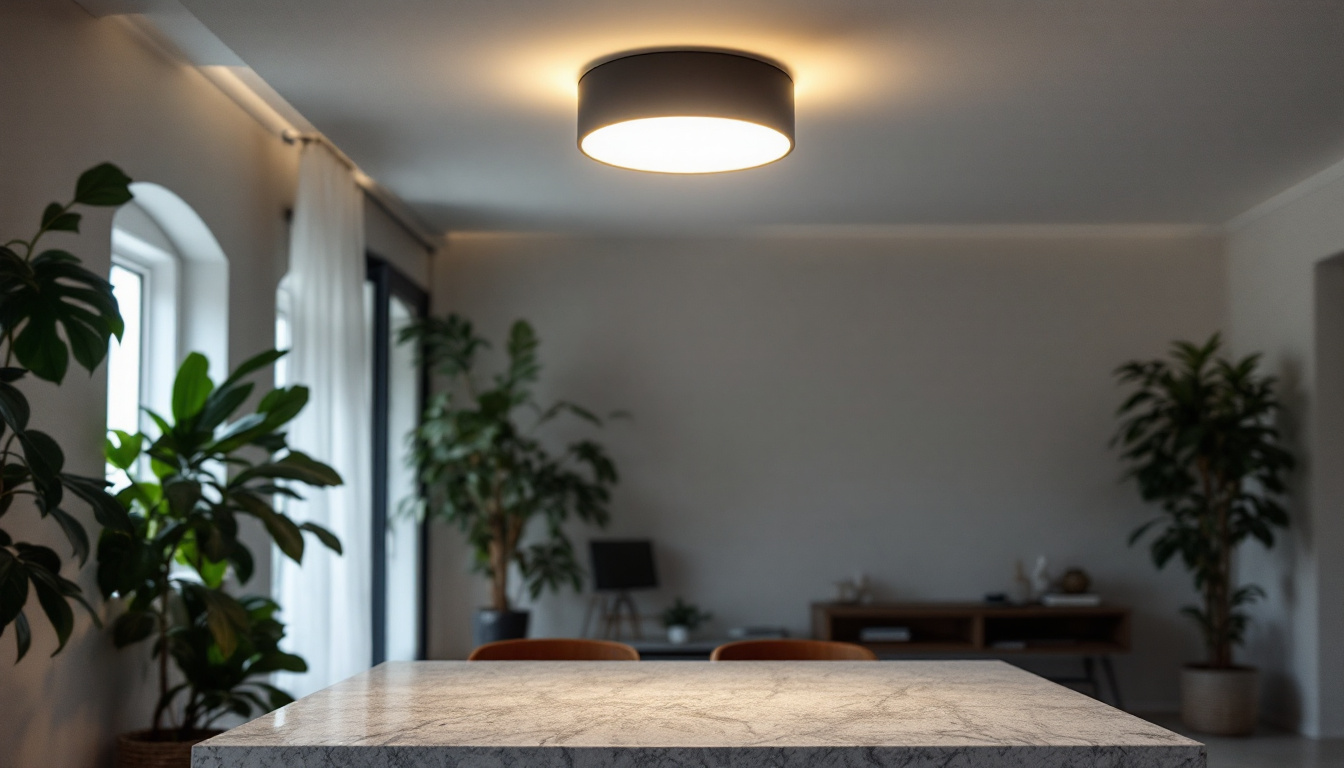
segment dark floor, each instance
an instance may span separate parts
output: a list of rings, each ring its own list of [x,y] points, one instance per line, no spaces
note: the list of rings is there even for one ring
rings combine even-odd
[[[1145,719],[1204,743],[1207,748],[1209,768],[1344,768],[1344,739],[1315,740],[1265,726],[1253,736],[1244,738],[1221,738],[1190,732],[1181,725],[1179,717],[1175,715],[1142,715]]]

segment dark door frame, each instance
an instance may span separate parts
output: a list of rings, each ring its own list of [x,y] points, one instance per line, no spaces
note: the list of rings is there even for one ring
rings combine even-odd
[[[386,528],[392,510],[388,509],[389,476],[388,471],[390,441],[396,437],[390,434],[389,414],[390,396],[389,368],[391,351],[390,302],[394,296],[407,304],[420,318],[429,314],[429,294],[384,259],[369,251],[366,255],[366,278],[374,287],[372,367],[372,493],[372,665],[386,661],[387,580]],[[417,659],[426,657],[428,630],[428,520],[421,524],[419,554],[419,581],[416,601],[418,616]],[[428,372],[421,369],[417,413],[422,409],[428,394]]]

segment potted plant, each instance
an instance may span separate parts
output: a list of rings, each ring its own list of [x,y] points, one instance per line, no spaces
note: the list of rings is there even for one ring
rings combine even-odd
[[[1232,361],[1219,355],[1221,340],[1216,334],[1204,344],[1176,342],[1168,359],[1129,362],[1115,371],[1121,382],[1135,389],[1118,410],[1121,423],[1113,441],[1123,448],[1123,458],[1145,501],[1158,502],[1164,513],[1132,532],[1130,545],[1152,532],[1151,555],[1159,569],[1177,557],[1193,577],[1202,604],[1182,609],[1200,627],[1208,655],[1205,662],[1186,666],[1181,679],[1183,719],[1187,726],[1207,733],[1233,735],[1250,734],[1258,718],[1257,670],[1234,663],[1233,648],[1242,642],[1248,619],[1244,607],[1265,596],[1258,586],[1238,583],[1233,572],[1235,550],[1250,537],[1271,548],[1276,530],[1288,526],[1288,515],[1279,500],[1285,492],[1285,476],[1294,466],[1294,457],[1283,445],[1273,423],[1281,405],[1275,393],[1276,379],[1258,374],[1258,354]]]
[[[300,498],[296,486],[329,487],[342,482],[334,469],[288,447],[283,429],[305,406],[309,392],[302,386],[274,389],[261,399],[254,413],[232,418],[255,388],[246,378],[284,355],[271,350],[245,361],[218,387],[209,379],[207,358],[197,353],[189,355],[178,371],[172,392],[171,419],[147,410],[159,433],[155,438],[115,431],[105,447],[109,464],[125,472],[129,480],[115,498],[129,511],[130,529],[105,528],[98,544],[98,584],[105,598],[119,598],[126,608],[112,624],[113,643],[120,648],[156,637],[152,652],[158,663],[159,697],[150,729],[120,736],[117,763],[128,768],[152,758],[162,764],[189,766],[191,745],[216,733],[206,729],[218,716],[231,712],[246,718],[290,702],[290,696],[256,678],[278,670],[305,671],[303,659],[277,649],[284,628],[274,617],[276,604],[262,597],[235,598],[225,589],[226,579],[243,586],[253,574],[253,555],[238,537],[239,517],[257,518],[282,554],[301,562],[307,532],[338,553],[341,545],[332,533],[313,523],[296,523],[274,505],[277,499]],[[168,668],[172,661],[182,680],[174,685]],[[180,711],[173,705],[184,698]]]
[[[491,579],[491,604],[474,615],[475,643],[526,636],[528,612],[516,610],[509,591],[510,568],[516,566],[522,585],[535,600],[545,589],[558,590],[566,584],[581,588],[583,574],[563,525],[572,517],[601,527],[607,524],[610,489],[617,481],[616,467],[599,444],[583,438],[555,452],[537,438],[535,431],[565,413],[599,426],[603,423],[590,412],[565,400],[541,408],[532,392],[541,370],[537,355],[538,340],[530,325],[520,320],[513,324],[507,342],[508,367],[485,385],[475,376],[476,354],[490,346],[463,317],[452,315],[445,318],[426,318],[402,330],[400,341],[418,343],[427,368],[448,380],[449,388],[432,399],[412,437],[412,457],[426,492],[421,511],[460,528],[475,551],[474,568]],[[539,537],[524,543],[532,522],[540,522]],[[530,414],[530,425],[522,425],[523,413]]]
[[[36,234],[27,240],[13,239],[0,246],[0,423],[0,518],[14,510],[15,500],[29,499],[41,516],[54,522],[62,531],[81,567],[91,551],[85,526],[65,509],[67,491],[91,506],[98,524],[125,531],[131,525],[124,511],[106,491],[103,479],[77,476],[64,471],[64,453],[53,437],[32,427],[31,406],[16,384],[29,374],[59,385],[68,371],[70,357],[91,374],[106,357],[110,337],[122,335],[123,322],[109,281],[83,268],[79,259],[65,250],[37,248],[46,234],[56,232],[78,233],[81,217],[75,207],[114,207],[131,200],[130,178],[110,163],[86,170],[78,179],[73,199],[67,203],[52,202],[43,212]],[[12,624],[19,661],[31,646],[31,628],[25,608],[33,596],[55,631],[58,644],[53,655],[63,649],[75,625],[72,603],[84,607],[97,625],[99,620],[75,582],[61,576],[62,558],[50,547],[19,541],[0,526],[0,635]]]
[[[662,614],[662,621],[667,631],[668,642],[675,644],[683,644],[688,642],[691,633],[703,623],[713,619],[712,613],[702,611],[695,605],[686,603],[678,596],[673,605],[667,608]]]

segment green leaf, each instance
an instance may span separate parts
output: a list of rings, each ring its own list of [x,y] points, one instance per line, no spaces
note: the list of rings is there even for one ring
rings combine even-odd
[[[266,415],[258,413],[247,415],[228,425],[218,436],[216,441],[208,450],[226,453],[231,452],[270,431],[269,427],[265,426]]]
[[[54,202],[47,206],[42,215],[42,229],[52,231],[59,231],[78,232],[81,216],[77,213],[66,211],[64,207],[58,203]]]
[[[268,431],[272,431],[276,428],[291,421],[307,404],[309,397],[309,391],[307,387],[299,386],[275,389],[266,395],[258,406],[258,412],[266,414],[265,423]]]
[[[214,387],[208,375],[208,360],[199,353],[193,352],[187,357],[178,370],[172,394],[172,414],[177,423],[181,424],[197,416],[205,404]]]
[[[6,295],[7,324],[12,327],[24,322],[11,347],[17,361],[40,378],[59,383],[66,373],[71,349],[80,365],[92,372],[106,355],[108,342],[113,335],[120,339],[124,326],[110,282],[80,266],[77,258],[65,251],[48,250],[35,257],[31,263],[32,276]],[[64,328],[66,339],[61,338],[57,327]]]
[[[174,515],[181,518],[188,516],[203,497],[203,490],[201,484],[191,480],[176,477],[163,485],[163,495]]]
[[[222,560],[214,561],[207,557],[202,559],[194,566],[204,585],[213,589],[221,588],[228,569],[228,563]]]
[[[257,478],[268,478],[292,480],[319,487],[336,486],[342,484],[342,478],[333,468],[312,458],[301,452],[291,451],[282,459],[247,469],[235,476],[230,486],[237,487]]]
[[[129,610],[115,619],[112,627],[114,644],[118,648],[123,648],[148,638],[156,631],[158,622],[155,614],[150,611]]]
[[[327,529],[321,526],[311,522],[306,522],[299,525],[299,529],[310,532],[317,536],[320,542],[329,549],[339,554],[343,554],[343,549],[340,541],[338,537]]]
[[[155,424],[159,431],[160,436],[167,435],[172,431],[172,427],[165,418],[148,408],[141,408],[145,413]]]
[[[30,414],[30,408],[24,395],[18,389],[7,383],[0,382],[0,420],[16,432],[21,432],[26,429]]]
[[[273,349],[261,353],[241,363],[221,386],[222,389],[238,382],[244,377],[262,368],[272,364],[277,360],[287,355],[288,351],[281,351]]]
[[[201,410],[196,426],[199,430],[213,432],[216,427],[230,417],[233,413],[247,398],[251,394],[253,386],[250,382],[242,385],[228,385],[222,386],[210,394]]]
[[[129,188],[132,181],[121,169],[110,163],[103,163],[83,172],[76,183],[75,202],[83,205],[103,207],[119,206],[133,199],[133,195]]]
[[[97,580],[100,591],[105,599],[118,594],[125,596],[137,589],[150,586],[156,578],[159,571],[151,553],[143,540],[133,533],[105,528],[99,538],[97,556]]]
[[[87,560],[90,549],[90,544],[87,533],[82,525],[73,517],[59,508],[52,508],[45,511],[54,518],[62,530],[73,549],[72,553],[78,560],[82,567]]]
[[[238,493],[235,498],[241,504],[245,511],[261,520],[268,532],[282,552],[296,562],[301,562],[304,550],[304,542],[300,528],[288,518],[276,512],[268,503],[253,495],[246,493]]]
[[[13,339],[11,349],[18,361],[40,378],[58,383],[62,381],[68,369],[69,353],[67,345],[58,335],[56,317],[48,307],[34,310],[18,335]]]
[[[240,584],[247,584],[254,572],[254,561],[249,549],[240,543],[236,543],[228,556],[228,560],[232,563],[235,577]]]
[[[45,433],[35,430],[29,430],[19,435],[25,459],[38,482],[58,482],[60,472],[64,465],[64,455],[56,441]]]
[[[26,567],[8,550],[0,549],[0,631],[19,616],[28,596],[28,577]]]
[[[31,644],[31,629],[26,616],[23,612],[20,612],[14,621],[17,651],[16,663],[24,657],[30,648]]]
[[[144,443],[144,434],[130,434],[120,430],[112,430],[111,434],[117,438],[115,444],[110,438],[105,441],[104,453],[107,460],[111,465],[123,471],[131,469],[139,459]]]
[[[89,478],[62,472],[60,476],[62,484],[78,497],[87,503],[94,513],[96,521],[103,527],[128,532],[134,530],[130,518],[125,508],[107,490],[109,483],[101,478]]]
[[[52,655],[58,654],[65,646],[73,630],[74,615],[62,592],[59,584],[48,570],[41,568],[30,568],[29,572],[31,581],[41,606],[57,635],[59,645]]]
[[[233,655],[238,646],[238,632],[247,629],[249,621],[247,613],[237,601],[222,591],[197,587],[199,594],[207,606],[207,626],[222,655],[227,658]]]
[[[62,565],[60,556],[53,550],[48,547],[21,542],[15,544],[19,559],[30,571],[34,568],[52,573],[58,573]]]

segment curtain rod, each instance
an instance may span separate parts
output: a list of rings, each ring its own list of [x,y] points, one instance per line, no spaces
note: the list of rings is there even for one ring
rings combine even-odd
[[[303,133],[296,130],[288,129],[281,132],[280,137],[286,144],[303,144],[316,143],[324,145],[341,163],[351,170],[358,185],[375,205],[398,224],[428,251],[432,254],[437,250],[437,245],[421,233],[424,227],[412,218],[413,214],[408,211],[396,210],[401,206],[391,200],[387,199],[390,195],[386,192],[346,154],[326,137],[319,133]]]

